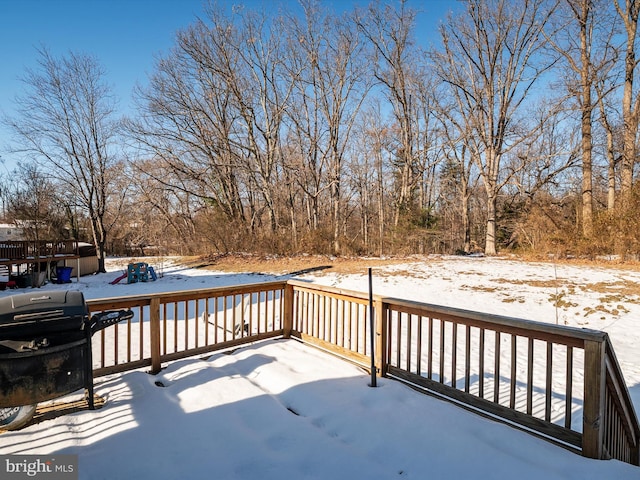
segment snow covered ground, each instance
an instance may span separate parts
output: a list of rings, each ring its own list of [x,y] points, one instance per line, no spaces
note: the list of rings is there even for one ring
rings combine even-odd
[[[640,479],[640,469],[620,462],[588,460],[522,432],[469,413],[445,402],[417,393],[393,380],[381,379],[378,388],[369,388],[369,375],[356,367],[293,341],[279,340],[238,349],[231,354],[216,354],[205,360],[190,359],[174,362],[155,377],[139,371],[97,379],[96,392],[107,399],[103,409],[61,416],[18,431],[0,435],[0,454],[78,454],[80,479],[275,478],[423,478]],[[540,321],[604,330],[609,333],[638,412],[640,403],[640,330],[638,326],[640,299],[631,287],[640,283],[640,272],[600,267],[585,267],[548,263],[524,263],[510,259],[467,257],[431,257],[402,265],[374,268],[374,293],[384,295]],[[162,291],[170,291],[273,280],[278,275],[236,274],[192,269],[146,260],[164,275],[156,282],[110,285],[123,262],[109,262],[110,273],[81,278],[80,283],[44,286],[53,289],[79,289],[90,299]],[[301,276],[308,281],[367,292],[367,272],[364,264],[361,274],[337,274],[327,270]]]

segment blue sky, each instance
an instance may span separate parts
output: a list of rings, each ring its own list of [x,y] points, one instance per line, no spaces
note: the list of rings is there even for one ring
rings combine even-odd
[[[176,32],[192,23],[197,16],[202,16],[204,0],[0,0],[0,112],[11,115],[15,96],[22,94],[23,87],[18,78],[24,74],[26,68],[37,67],[37,47],[46,46],[56,57],[73,51],[95,55],[107,73],[107,78],[120,102],[122,113],[126,112],[130,104],[131,90],[137,82],[144,84],[154,65],[154,57],[166,53],[173,44]],[[435,32],[438,22],[445,18],[448,9],[461,7],[457,0],[410,0],[408,5],[421,11],[417,32],[420,36]],[[229,4],[243,4],[248,7],[264,5],[297,5],[297,0],[228,0],[223,2]],[[0,125],[0,155],[7,167],[13,163],[5,149],[8,139],[8,132]],[[327,0],[326,3],[337,8],[349,8],[355,4],[366,5],[368,0]]]

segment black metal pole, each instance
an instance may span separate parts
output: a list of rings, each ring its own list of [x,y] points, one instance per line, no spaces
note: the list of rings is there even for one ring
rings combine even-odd
[[[370,387],[377,387],[377,380],[375,360],[375,339],[376,327],[374,312],[373,296],[372,277],[372,269],[370,266],[368,270],[369,288],[369,307],[370,329],[370,344],[371,366],[371,380]]]

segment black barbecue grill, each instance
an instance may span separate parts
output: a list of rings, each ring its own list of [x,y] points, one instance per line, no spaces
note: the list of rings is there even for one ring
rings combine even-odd
[[[128,310],[102,312],[91,317],[82,293],[77,291],[39,291],[32,293],[20,294],[0,298],[0,428],[7,428],[13,418],[19,415],[21,408],[33,415],[37,403],[66,395],[84,387],[90,410],[94,408],[91,338],[94,333],[108,326],[132,317],[134,313]]]

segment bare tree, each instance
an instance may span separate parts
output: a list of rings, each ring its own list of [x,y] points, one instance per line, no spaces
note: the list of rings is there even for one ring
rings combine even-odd
[[[568,117],[570,114],[559,106],[556,99],[547,100],[539,97],[538,104],[529,110],[529,122],[536,133],[520,143],[511,156],[505,167],[511,178],[511,183],[519,196],[530,198],[542,191],[554,195],[563,190],[569,182],[566,176],[567,172],[573,172],[579,168],[582,137],[577,134],[573,124]]]
[[[569,1],[568,5],[578,26],[579,38],[579,62],[575,62],[568,52],[564,55],[568,60],[569,66],[579,74],[579,88],[575,90],[581,113],[582,157],[582,213],[583,235],[588,238],[592,235],[593,225],[593,192],[592,153],[592,117],[593,107],[592,96],[594,68],[591,56],[593,33],[593,23],[594,11],[590,0]]]
[[[388,185],[384,179],[392,177],[389,173],[390,164],[389,159],[392,155],[393,150],[391,146],[393,143],[390,126],[383,121],[381,98],[373,98],[371,104],[363,111],[356,137],[359,154],[354,161],[353,170],[361,184],[359,188],[363,202],[363,216],[366,216],[366,226],[375,219],[377,226],[377,238],[375,251],[381,256],[385,253],[385,236],[387,232],[387,219],[392,212],[388,200],[392,185]],[[365,244],[373,244],[373,239]]]
[[[480,172],[487,198],[487,219],[485,253],[491,255],[496,254],[496,209],[499,192],[508,179],[501,170],[502,159],[507,152],[528,136],[527,132],[519,130],[525,126],[519,122],[519,113],[529,96],[534,85],[548,66],[541,64],[537,57],[544,42],[543,31],[551,12],[544,8],[547,2],[540,0],[524,0],[520,2],[512,2],[504,0],[469,0],[465,14],[455,18],[451,16],[441,28],[443,51],[436,58],[437,71],[441,79],[451,87],[451,93],[460,99],[461,115],[469,124],[474,140],[474,150],[471,154]]]
[[[123,216],[123,226],[119,231],[114,233],[123,244],[124,248],[137,250],[142,254],[150,247],[158,251],[169,251],[181,254],[193,254],[199,252],[202,245],[202,237],[207,237],[215,243],[215,236],[221,232],[229,230],[227,225],[214,231],[210,230],[197,231],[196,215],[206,207],[201,198],[188,192],[195,187],[185,185],[181,188],[172,187],[183,182],[189,182],[188,177],[182,180],[174,178],[175,172],[160,159],[146,162],[141,160],[134,163],[134,174],[137,180],[137,190],[127,200],[126,215]],[[153,172],[152,176],[147,172]]]
[[[218,63],[230,62],[230,59],[220,58],[212,45],[214,35],[204,23],[199,22],[178,35],[177,44],[168,56],[159,60],[147,88],[137,88],[135,94],[140,114],[138,118],[125,122],[128,134],[140,148],[136,167],[148,181],[162,185],[166,190],[200,199],[203,204],[207,204],[239,228],[246,228],[249,222],[241,194],[247,171],[240,149],[235,143],[238,113],[232,94],[227,88]],[[223,30],[220,35],[229,33]]]
[[[416,83],[420,81],[417,66],[419,59],[412,37],[415,22],[416,12],[406,6],[406,0],[401,0],[397,9],[389,5],[381,7],[379,3],[372,3],[366,12],[355,11],[355,21],[372,46],[372,53],[371,57],[374,77],[379,84],[383,86],[392,109],[392,114],[398,125],[398,145],[396,149],[398,180],[396,206],[393,223],[397,225],[401,215],[411,207],[416,187],[422,176],[419,165],[416,142],[418,136],[416,119],[419,100]]]
[[[301,148],[300,155],[303,161],[301,186],[310,197],[313,208],[313,225],[317,228],[318,206],[318,196],[325,188],[330,192],[333,246],[334,253],[340,253],[340,232],[343,225],[342,181],[346,149],[349,143],[353,127],[367,90],[367,84],[364,80],[365,73],[362,42],[349,18],[332,16],[321,9],[318,1],[304,1],[302,5],[304,13],[304,23],[294,17],[288,19],[291,50],[290,72],[295,88],[288,115]]]
[[[430,227],[433,219],[432,211],[434,207],[435,197],[437,190],[436,185],[437,171],[444,156],[442,134],[436,113],[438,108],[438,93],[435,76],[431,74],[431,68],[427,65],[422,65],[417,71],[417,79],[413,96],[415,107],[414,115],[415,137],[416,175],[420,177],[417,185],[418,193],[418,203],[423,213],[425,227]]]
[[[278,169],[282,160],[281,135],[286,106],[292,88],[290,78],[285,74],[281,20],[239,7],[234,9],[232,15],[227,15],[222,8],[211,5],[206,9],[207,19],[199,20],[178,34],[176,46],[170,54],[159,61],[149,89],[137,92],[143,117],[141,121],[129,123],[129,130],[136,141],[144,147],[149,159],[158,159],[175,172],[174,180],[189,178],[185,186],[196,189],[187,191],[223,212],[228,219],[253,229],[266,213],[271,232],[275,232],[278,226],[278,211],[275,190],[278,184]],[[182,185],[174,183],[168,186],[179,189]]]
[[[614,0],[615,7],[624,24],[625,36],[624,79],[622,105],[622,113],[624,126],[623,137],[623,147],[621,163],[621,197],[623,210],[629,208],[631,191],[633,186],[634,169],[636,160],[638,127],[640,122],[640,94],[634,90],[637,64],[636,56],[638,20],[640,15],[640,2],[633,0],[620,0]]]
[[[17,117],[5,120],[15,133],[20,143],[16,150],[30,155],[54,177],[68,196],[71,203],[85,210],[90,220],[93,241],[97,247],[100,271],[105,271],[105,249],[109,233],[117,218],[119,206],[124,192],[113,192],[110,186],[114,177],[122,173],[114,146],[117,131],[114,116],[115,103],[110,90],[104,80],[105,73],[95,58],[87,55],[72,53],[64,57],[55,58],[44,48],[39,50],[40,56],[38,70],[28,70],[23,80],[27,93],[17,99]],[[109,210],[112,214],[109,222]]]
[[[582,233],[587,238],[591,237],[593,230],[594,201],[593,190],[593,142],[592,137],[594,112],[599,101],[598,95],[605,95],[603,89],[596,88],[598,84],[602,85],[615,59],[611,41],[615,31],[615,23],[610,15],[607,15],[608,7],[607,2],[598,0],[565,0],[556,13],[556,18],[560,23],[555,34],[548,39],[562,60],[559,64],[560,75],[564,80],[569,97],[574,99],[580,114],[581,137],[582,181]]]
[[[55,185],[51,178],[44,173],[36,164],[29,162],[18,166],[11,176],[12,181],[5,187],[6,214],[7,220],[21,228],[28,240],[36,241],[60,239],[64,237],[65,218],[61,203],[57,198]]]
[[[615,214],[617,194],[616,185],[618,166],[620,157],[617,139],[620,130],[619,126],[621,123],[618,116],[621,113],[616,109],[612,107],[613,100],[610,100],[611,95],[609,95],[614,86],[605,79],[601,77],[595,86],[597,92],[597,99],[599,111],[599,120],[605,135],[605,155],[607,159],[607,210],[611,215]]]
[[[447,195],[451,190],[459,203],[459,215],[462,227],[462,250],[467,253],[471,253],[471,242],[470,197],[473,190],[472,186],[474,182],[472,176],[473,168],[475,163],[471,152],[476,151],[470,144],[472,136],[468,131],[469,125],[456,113],[461,111],[460,106],[446,101],[446,95],[440,99],[440,104],[438,109],[439,119],[442,125],[442,136],[445,159],[445,164],[440,174],[440,186],[441,194]],[[454,96],[455,100],[460,101],[460,97]]]

